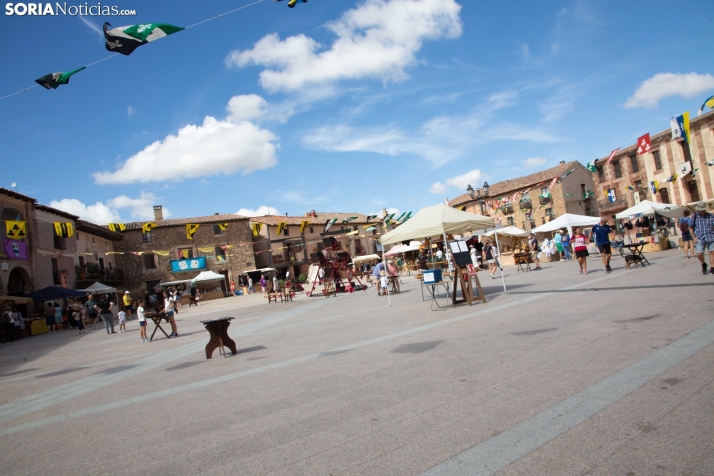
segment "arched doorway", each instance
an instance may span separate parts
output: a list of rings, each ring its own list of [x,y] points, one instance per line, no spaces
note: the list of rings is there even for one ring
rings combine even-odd
[[[13,296],[22,296],[32,291],[30,277],[25,269],[16,267],[10,272],[7,285],[7,294]]]

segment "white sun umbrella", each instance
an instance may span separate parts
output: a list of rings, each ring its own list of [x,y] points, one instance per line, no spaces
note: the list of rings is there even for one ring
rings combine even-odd
[[[386,256],[392,256],[397,254],[400,253],[402,248],[404,248],[404,245],[400,244],[398,244],[392,248],[383,255]]]
[[[601,217],[596,217],[566,213],[553,220],[531,230],[534,233],[544,233],[566,228],[568,229],[569,236],[573,236],[573,228],[591,226],[597,224]]]
[[[647,200],[642,200],[640,203],[621,212],[614,216],[618,219],[629,218],[634,215],[644,215],[658,213],[665,211],[673,210],[680,207],[674,205],[658,203]]]

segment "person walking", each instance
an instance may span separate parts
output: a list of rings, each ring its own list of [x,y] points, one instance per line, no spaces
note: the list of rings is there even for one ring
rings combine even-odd
[[[261,279],[260,277],[259,283],[261,288],[261,292],[264,298],[265,296],[265,291],[267,283],[267,282],[264,275],[261,274]]]
[[[85,307],[87,314],[87,318],[91,325],[90,329],[94,331],[96,327],[97,313],[96,305],[98,304],[94,301],[92,293],[90,294],[86,303],[85,302]]]
[[[566,260],[570,260],[572,259],[570,246],[571,246],[571,242],[570,244],[571,239],[569,234],[567,230],[563,230],[562,235],[561,244],[563,249],[564,255]]]
[[[149,342],[147,335],[147,326],[144,307],[143,306],[144,302],[140,299],[137,303],[137,316],[139,321],[140,331],[140,338],[142,343]]]
[[[538,246],[538,241],[534,234],[530,232],[528,242],[529,250],[531,255],[531,259],[536,266],[533,270],[540,270],[542,269],[539,264],[538,253],[540,252]],[[560,235],[555,235],[558,236]]]
[[[580,270],[580,274],[587,275],[587,256],[589,256],[589,253],[587,249],[587,240],[586,236],[582,234],[581,228],[575,228],[574,235],[572,240],[573,246]]]
[[[111,334],[116,333],[114,330],[113,314],[112,309],[114,303],[107,297],[105,297],[100,304],[96,305],[95,306],[96,311],[103,321],[105,325],[105,329],[107,334]]]
[[[174,316],[174,309],[173,304],[169,298],[168,294],[164,292],[164,308],[161,312],[166,315],[169,320],[170,324],[171,324],[172,332],[168,337],[178,337],[177,328]]]
[[[691,223],[690,212],[687,208],[683,212],[684,216],[677,221],[678,227],[681,233],[681,238],[683,243],[685,254],[685,258],[689,259],[693,258],[695,254],[694,250],[694,246],[693,239],[691,231]],[[690,250],[692,255],[690,258]]]
[[[132,305],[132,299],[129,291],[128,290],[124,292],[123,299],[123,309],[127,317],[130,318],[131,316],[132,308],[131,303]]]
[[[48,302],[44,312],[44,316],[46,321],[46,325],[50,334],[53,334],[55,331],[54,327],[56,322],[55,317],[54,305],[50,302]]]
[[[14,342],[15,318],[13,311],[9,309],[4,311],[1,318],[3,327],[4,328],[3,343],[8,342],[6,341]]]
[[[255,294],[257,294],[254,288],[252,277],[248,276],[248,283],[247,290],[248,288],[247,294],[250,294],[251,292]]]
[[[564,261],[564,253],[562,243],[562,235],[560,230],[557,230],[553,239],[553,243],[556,248],[556,250],[560,253],[561,259],[562,257]]]
[[[714,265],[714,215],[707,212],[707,203],[700,200],[695,207],[695,213],[690,222],[695,245],[695,251],[702,267],[702,272],[705,276],[708,272],[705,258],[705,251],[709,251],[709,269]]]
[[[195,282],[191,283],[190,291],[189,308],[193,305],[198,306],[196,299],[197,292],[197,288]]]
[[[607,224],[607,220],[605,217],[601,217],[600,222],[592,227],[592,232],[596,246],[600,252],[602,261],[606,269],[606,273],[610,273],[612,270],[610,266],[610,261],[612,252],[611,249],[610,233],[612,232],[612,228]]]
[[[477,251],[473,245],[469,245],[470,258],[473,266],[477,269],[478,265]]]
[[[235,297],[235,292],[236,286],[234,281],[231,281],[230,284],[230,288],[232,297]]]
[[[55,323],[55,329],[59,331],[63,331],[63,311],[61,306],[59,303],[55,303],[54,311]]]
[[[372,276],[376,279],[378,291],[378,295],[381,295],[380,286],[381,276],[384,271],[384,263],[385,262],[381,261],[372,269]]]
[[[85,334],[85,328],[83,316],[84,316],[85,309],[78,301],[74,302],[70,301],[68,316],[68,320],[73,323],[74,327],[79,330],[79,335]]]
[[[126,322],[127,316],[126,311],[122,310],[120,310],[118,314],[119,328],[119,333],[123,333],[126,332]]]
[[[487,241],[486,245],[483,248],[483,260],[487,263],[489,272],[491,279],[496,279],[496,275],[495,277],[494,274],[497,268],[495,251],[495,247],[493,246],[491,241]]]

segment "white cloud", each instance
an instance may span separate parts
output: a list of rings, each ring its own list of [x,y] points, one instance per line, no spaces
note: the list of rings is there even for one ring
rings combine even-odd
[[[127,210],[131,218],[138,220],[150,220],[154,219],[153,206],[157,204],[158,199],[154,194],[147,192],[141,192],[140,198],[132,198],[122,195],[109,200],[105,203],[97,202],[95,204],[87,205],[77,199],[70,199],[52,200],[48,205],[78,216],[83,220],[102,225],[112,222],[120,222],[124,221],[121,216],[120,210]],[[169,218],[172,214],[167,208],[163,208],[163,214],[164,218]]]
[[[443,194],[447,192],[447,186],[440,182],[435,182],[429,189],[430,193],[435,194]]]
[[[99,172],[92,174],[97,184],[125,184],[177,180],[222,174],[229,175],[240,171],[244,174],[274,166],[277,162],[276,151],[278,137],[269,130],[263,129],[249,121],[240,119],[248,114],[255,117],[261,107],[259,96],[236,96],[230,100],[227,108],[232,114],[223,121],[210,116],[206,116],[202,125],[187,125],[180,129],[176,135],[169,135],[162,140],[157,141],[129,158],[114,172]]]
[[[326,25],[337,37],[328,49],[323,49],[321,44],[306,35],[291,36],[282,41],[277,34],[267,35],[257,42],[252,49],[243,51],[233,50],[224,61],[228,67],[243,67],[253,64],[267,67],[260,75],[260,85],[268,91],[296,91],[309,84],[327,84],[347,79],[375,78],[386,82],[403,80],[408,77],[405,69],[417,63],[416,53],[420,50],[424,41],[442,38],[455,38],[461,35],[462,27],[459,15],[461,6],[453,0],[365,0],[361,5],[344,13],[340,19]]]
[[[451,187],[456,188],[461,190],[465,190],[469,185],[474,184],[478,184],[478,181],[483,177],[479,169],[475,169],[460,175],[454,177],[446,179],[446,184]]]
[[[261,117],[266,113],[267,103],[264,98],[254,94],[248,95],[238,95],[231,98],[226,108],[232,121],[254,120]]]
[[[396,208],[387,208],[386,210],[388,214],[399,214],[400,212],[400,210]]]
[[[127,115],[130,117],[136,113],[137,111],[133,106],[129,106],[127,109]]]
[[[263,205],[264,206],[260,206],[255,210],[244,208],[239,209],[235,214],[248,217],[262,216],[267,215],[282,215],[276,208]]]
[[[535,167],[543,165],[548,162],[546,158],[537,157],[533,157],[527,159],[523,161],[522,162],[525,167]]]
[[[668,73],[659,73],[644,81],[630,98],[628,98],[625,104],[625,108],[633,108],[637,107],[652,108],[658,105],[659,101],[670,96],[682,96],[685,98],[691,98],[696,96],[703,92],[714,89],[714,76],[707,74],[698,74],[693,72],[688,74]]]

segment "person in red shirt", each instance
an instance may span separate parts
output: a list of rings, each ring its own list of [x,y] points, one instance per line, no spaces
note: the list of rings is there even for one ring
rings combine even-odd
[[[580,274],[588,275],[587,268],[587,256],[589,256],[589,253],[587,249],[587,240],[586,236],[582,234],[581,228],[575,228],[574,235],[571,240],[579,266],[580,270]]]

